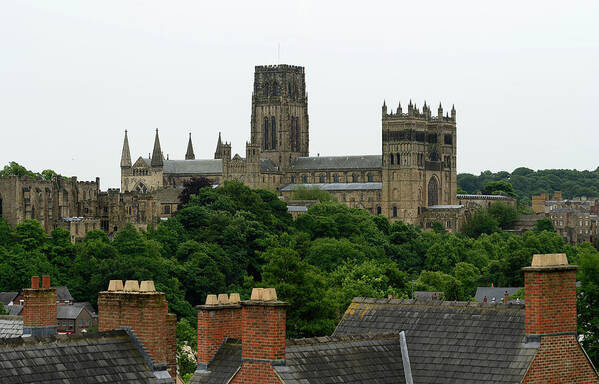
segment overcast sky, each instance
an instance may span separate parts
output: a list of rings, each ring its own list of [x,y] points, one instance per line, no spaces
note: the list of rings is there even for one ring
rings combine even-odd
[[[420,107],[425,100],[434,106],[456,107],[458,132],[458,171],[477,173],[487,169],[512,171],[515,167],[597,169],[599,133],[599,1],[385,1],[136,1],[54,1],[1,0],[0,11],[0,166],[14,160],[36,171],[48,168],[89,181],[101,176],[102,189],[120,186],[120,159],[124,130],[128,129],[133,161],[151,151],[155,127],[159,128],[163,152],[172,158],[184,158],[188,132],[192,132],[196,158],[212,158],[219,130],[243,157],[250,132],[251,95],[254,66],[279,63],[277,48],[280,43],[280,63],[305,66],[309,102],[311,155],[379,154],[381,150],[381,106],[384,99],[394,109],[400,100],[405,107],[410,98]]]

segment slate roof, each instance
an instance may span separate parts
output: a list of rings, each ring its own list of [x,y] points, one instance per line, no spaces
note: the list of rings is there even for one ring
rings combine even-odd
[[[501,302],[504,296],[506,290],[510,296],[514,294],[519,290],[523,288],[519,287],[477,287],[477,290],[474,299],[479,302],[483,302],[485,296],[487,297],[487,301],[491,301],[494,297],[496,301]]]
[[[77,302],[72,304],[73,306],[77,306],[84,307],[93,317],[97,317],[97,315],[94,308],[90,302]]]
[[[467,383],[520,383],[535,355],[539,346],[538,342],[526,342],[524,327],[524,306],[515,304],[486,304],[471,302],[420,301],[396,299],[375,299],[355,298],[335,331],[334,336],[365,334],[378,334],[393,331],[405,331],[414,382],[420,384],[444,382]]]
[[[54,288],[56,288],[57,298],[58,301],[74,301],[74,300],[67,286],[58,286]]]
[[[222,159],[200,159],[198,160],[163,160],[163,172],[167,174],[218,174],[222,173]],[[151,159],[144,158],[145,163],[151,168]]]
[[[311,188],[323,190],[328,191],[342,191],[365,190],[382,190],[382,182],[367,182],[365,183],[325,183],[303,184],[289,184],[281,188],[281,191],[289,192],[290,191],[294,191],[300,188]]]
[[[23,305],[5,305],[4,308],[7,315],[16,316],[20,315],[23,309]]]
[[[436,291],[414,291],[413,295],[415,299],[420,300],[433,300],[433,298],[436,300],[441,300],[444,296],[444,292],[440,291],[434,292]]]
[[[318,170],[351,169],[380,169],[382,166],[382,155],[362,155],[360,156],[328,156],[306,157],[299,157],[294,159],[291,164],[291,168],[295,170]]]
[[[515,200],[515,199],[509,196],[499,195],[486,195],[480,194],[482,195],[474,194],[457,194],[457,198],[460,199],[474,199],[495,200]]]
[[[221,383],[227,383],[239,368],[241,364],[241,340],[230,339],[225,343],[223,344],[213,359],[208,365],[207,370],[197,370],[196,372],[188,384]]]
[[[275,172],[279,172],[279,168],[276,165],[271,159],[265,158],[261,158],[260,161],[260,171],[264,173]]]
[[[57,319],[67,319],[76,320],[79,315],[84,308],[83,306],[65,305],[57,305]]]
[[[70,383],[159,383],[173,382],[171,380],[157,379],[145,363],[140,353],[128,334],[124,330],[89,334],[84,336],[68,335],[61,335],[41,338],[37,337],[22,337],[10,339],[0,339],[0,383],[45,383],[49,384]]]
[[[18,294],[18,292],[0,292],[0,303],[7,305],[12,301],[15,299]]]
[[[9,338],[20,337],[23,333],[23,320],[21,316],[0,315],[0,339]]]
[[[292,205],[288,205],[287,207],[287,211],[290,212],[306,212],[308,211],[308,207],[306,206],[300,206]]]
[[[361,383],[400,384],[405,383],[399,334],[367,336],[324,337],[288,341],[286,352],[286,366],[275,366],[275,370],[286,384],[301,384],[316,383],[320,384],[339,383]]]

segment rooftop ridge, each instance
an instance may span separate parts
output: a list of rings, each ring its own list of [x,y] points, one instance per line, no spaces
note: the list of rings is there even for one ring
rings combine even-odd
[[[294,346],[319,345],[323,344],[344,342],[355,341],[374,340],[399,339],[399,331],[394,332],[377,334],[363,334],[353,335],[331,336],[313,337],[309,338],[287,339],[287,347]]]
[[[509,309],[517,309],[524,310],[526,304],[521,304],[511,303],[505,304],[497,302],[492,302],[460,301],[429,300],[427,299],[400,299],[378,298],[354,297],[352,303],[380,304],[403,305],[414,305],[431,307],[442,306],[456,308],[465,308],[488,309],[500,310]]]
[[[37,344],[45,342],[61,343],[74,342],[92,339],[97,339],[109,337],[116,337],[120,336],[129,338],[129,336],[125,330],[110,330],[112,331],[92,332],[84,334],[62,334],[47,336],[35,336],[8,338],[0,339],[0,348],[6,347],[15,348],[16,346]]]

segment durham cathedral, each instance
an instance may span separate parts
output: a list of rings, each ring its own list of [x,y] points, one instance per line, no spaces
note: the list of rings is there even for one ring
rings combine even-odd
[[[255,66],[252,100],[250,140],[246,142],[245,157],[232,153],[231,144],[223,140],[219,132],[213,159],[196,159],[190,134],[184,160],[164,159],[157,129],[151,157],[132,160],[129,147],[129,138],[125,130],[121,161],[121,188],[100,192],[99,182],[78,182],[75,178],[46,181],[12,177],[0,178],[0,212],[5,220],[13,226],[24,219],[35,218],[41,221],[47,231],[58,226],[69,228],[74,241],[90,229],[102,229],[111,234],[129,222],[142,229],[168,218],[177,210],[179,193],[184,182],[195,177],[206,177],[216,186],[228,180],[239,180],[251,187],[272,190],[291,207],[298,207],[293,200],[294,191],[300,188],[316,188],[328,191],[343,204],[429,229],[434,221],[440,223],[450,232],[458,232],[474,208],[488,206],[493,200],[506,199],[500,196],[457,195],[456,111],[444,112],[440,103],[435,113],[425,102],[421,109],[410,101],[405,110],[399,104],[395,110],[383,103],[381,113],[382,151],[375,155],[333,156],[310,156],[308,101],[304,67],[288,65]]]

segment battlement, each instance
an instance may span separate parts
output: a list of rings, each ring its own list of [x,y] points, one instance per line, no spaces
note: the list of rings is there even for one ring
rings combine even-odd
[[[428,106],[425,101],[421,111],[410,99],[410,101],[407,107],[407,113],[404,112],[400,103],[395,110],[387,107],[386,102],[383,103],[382,110],[382,120],[419,120],[435,122],[448,122],[455,123],[456,119],[456,110],[452,105],[451,112],[444,113],[441,104],[434,111],[429,104]]]
[[[290,65],[284,64],[280,64],[276,65],[269,65],[255,66],[255,73],[262,72],[294,72],[304,74],[305,69],[301,66]]]

